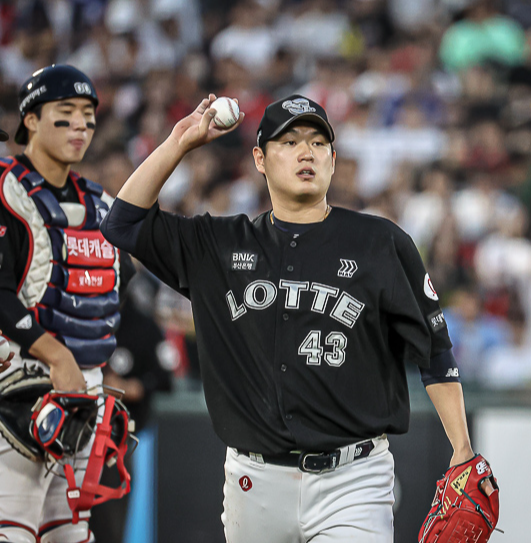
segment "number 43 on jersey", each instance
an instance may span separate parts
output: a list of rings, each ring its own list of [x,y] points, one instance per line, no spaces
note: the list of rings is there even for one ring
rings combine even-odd
[[[329,366],[338,367],[344,363],[346,356],[345,350],[347,345],[347,338],[342,332],[332,332],[327,335],[324,341],[324,345],[332,348],[325,350],[321,343],[321,331],[310,331],[299,347],[298,354],[306,357],[306,365],[321,365],[322,357]]]

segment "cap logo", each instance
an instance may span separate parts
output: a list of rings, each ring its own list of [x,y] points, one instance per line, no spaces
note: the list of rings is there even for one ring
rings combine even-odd
[[[297,98],[293,100],[287,100],[282,103],[282,108],[287,110],[293,115],[300,115],[304,113],[311,113],[316,112],[316,109],[312,107],[307,99],[303,98]]]
[[[26,106],[33,100],[47,91],[46,85],[42,85],[42,86],[32,91],[20,104],[19,109],[21,113],[25,110]]]
[[[74,83],[74,88],[77,94],[86,94],[90,95],[92,94],[92,90],[89,84],[85,82],[78,82]]]

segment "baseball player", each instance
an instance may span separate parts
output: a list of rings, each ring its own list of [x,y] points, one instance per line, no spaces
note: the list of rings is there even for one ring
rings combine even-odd
[[[227,446],[223,523],[228,543],[358,542],[388,543],[393,540],[394,465],[386,434],[401,434],[408,430],[409,406],[405,364],[419,365],[425,386],[442,420],[453,449],[452,466],[474,457],[467,429],[461,385],[439,300],[412,239],[391,221],[327,205],[326,195],[335,167],[334,132],[321,105],[296,94],[268,105],[261,121],[253,154],[257,170],[265,176],[273,209],[252,220],[243,215],[228,217],[197,216],[189,218],[160,211],[156,199],[165,181],[187,153],[239,126],[244,114],[230,130],[218,129],[213,122],[212,94],[191,114],[178,122],[169,136],[127,180],[101,227],[107,240],[137,257],[151,272],[192,301],[206,401],[215,431]]]
[[[11,342],[15,354],[11,361],[3,364],[2,380],[21,367],[48,372],[54,389],[60,391],[79,391],[102,383],[101,367],[116,348],[114,333],[119,322],[118,303],[120,279],[134,268],[100,234],[99,225],[112,200],[99,185],[81,177],[71,170],[71,165],[81,161],[93,137],[98,96],[90,79],[74,67],[63,65],[52,65],[35,72],[22,86],[19,93],[20,123],[15,138],[16,142],[26,146],[23,154],[0,159],[0,327]],[[66,501],[67,482],[59,477],[47,476],[44,463],[31,461],[12,448],[5,435],[0,435],[0,540],[12,543],[76,543],[92,541],[86,516],[78,524],[72,524],[72,513]]]

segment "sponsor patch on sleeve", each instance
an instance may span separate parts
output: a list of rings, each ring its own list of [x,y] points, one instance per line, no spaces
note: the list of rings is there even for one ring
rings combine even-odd
[[[435,332],[440,330],[446,327],[446,322],[442,310],[439,310],[429,315],[428,316],[428,320],[432,328]]]

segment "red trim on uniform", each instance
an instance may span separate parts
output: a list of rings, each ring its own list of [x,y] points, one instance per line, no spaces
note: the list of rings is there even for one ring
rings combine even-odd
[[[6,200],[3,192],[3,188],[6,175],[16,166],[20,164],[16,159],[13,159],[13,163],[5,170],[0,178],[0,197],[7,210],[21,222],[23,223],[28,233],[29,243],[29,250],[25,268],[20,281],[17,287],[17,294],[19,293],[26,278],[31,264],[34,251],[34,243],[33,234],[29,225],[26,220],[13,210]],[[30,171],[24,167],[23,173],[18,180],[22,179]]]
[[[36,532],[31,528],[30,527],[18,522],[5,520],[0,520],[0,532],[3,526],[11,526],[21,528],[29,532],[35,537],[37,538],[38,536],[37,532]]]
[[[29,312],[30,312],[33,314],[36,321],[36,322],[40,324],[38,310],[36,306],[29,308],[27,308]]]
[[[42,190],[42,188],[43,187],[39,186],[31,190],[32,191],[27,192],[28,196],[30,196],[30,197],[34,194]]]
[[[61,520],[53,521],[48,523],[44,525],[39,528],[38,540],[39,542],[44,534],[60,526],[66,525],[73,524],[72,519],[63,519]],[[82,522],[87,522],[88,538],[77,543],[89,543],[92,533],[88,525],[89,517],[84,517],[79,519],[81,523]]]
[[[75,172],[71,171],[69,174],[78,195],[80,203],[84,206],[85,210],[85,215],[83,223],[81,225],[74,227],[70,227],[77,230],[83,229],[86,223],[88,213],[87,212],[87,207],[85,198],[86,194],[84,191],[82,191],[77,180],[81,177]]]
[[[39,535],[42,535],[43,533],[44,532],[61,525],[70,524],[71,524],[71,519],[60,519],[62,520],[58,520],[52,521],[43,525],[39,527]]]

